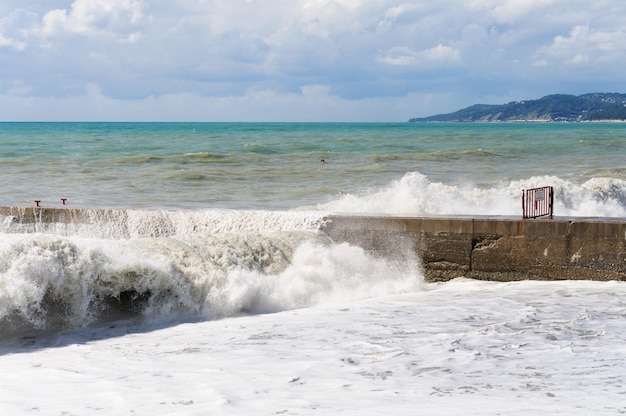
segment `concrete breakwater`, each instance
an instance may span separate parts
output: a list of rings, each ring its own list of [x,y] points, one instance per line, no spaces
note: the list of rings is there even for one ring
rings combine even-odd
[[[7,206],[0,206],[0,216],[11,217],[17,222],[25,224],[67,223],[73,222],[82,223],[97,221],[114,221],[120,219],[120,215],[124,216],[125,210],[101,208],[69,208],[33,207]]]
[[[566,218],[531,220],[499,217],[461,218],[421,218],[382,216],[336,215],[329,218],[325,231],[334,241],[346,241],[382,255],[397,255],[408,251],[417,253],[422,260],[426,278],[430,281],[443,281],[458,277],[464,277],[487,280],[507,281],[528,279],[543,280],[581,279],[590,280],[626,280],[626,219],[590,218]]]
[[[322,230],[335,242],[349,242],[375,254],[390,257],[399,257],[416,254],[421,258],[426,278],[430,281],[443,281],[459,277],[504,281],[528,279],[550,280],[573,279],[602,280],[626,280],[626,218],[563,218],[532,220],[510,217],[409,217],[358,215],[329,215]],[[29,225],[57,223],[123,223],[127,215],[126,210],[104,209],[21,207],[0,207],[0,215],[20,224]],[[161,230],[145,230],[147,235],[157,236],[168,234],[166,229]],[[151,229],[155,223],[147,221],[143,226]]]

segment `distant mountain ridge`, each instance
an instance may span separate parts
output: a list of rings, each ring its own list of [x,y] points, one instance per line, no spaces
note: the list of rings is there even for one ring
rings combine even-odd
[[[419,118],[411,118],[408,122],[485,122],[526,121],[603,121],[626,120],[626,94],[616,93],[591,93],[578,96],[563,94],[549,95],[539,99],[513,102],[501,105],[494,105],[478,104],[447,114],[442,114]]]

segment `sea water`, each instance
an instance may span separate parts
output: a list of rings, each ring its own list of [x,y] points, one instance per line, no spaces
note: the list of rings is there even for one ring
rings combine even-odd
[[[0,201],[5,205],[31,205],[36,198],[46,206],[56,206],[65,198],[74,207],[100,207],[209,209],[222,208],[229,209],[363,211],[426,215],[449,214],[518,214],[520,189],[546,184],[555,186],[557,215],[624,215],[624,183],[626,168],[623,163],[626,129],[624,124],[478,123],[474,124],[370,123],[1,123],[0,128]]]
[[[473,124],[353,123],[0,123],[0,205],[62,207],[62,197],[71,208],[105,208],[87,224],[18,224],[10,217],[0,217],[0,408],[6,414],[377,414],[382,412],[432,414],[623,413],[626,382],[620,370],[626,362],[623,344],[626,287],[619,282],[539,282],[487,283],[461,279],[437,284],[423,282],[419,257],[404,252],[392,259],[374,257],[355,246],[333,243],[320,230],[328,213],[359,213],[426,216],[445,215],[521,215],[521,189],[547,185],[555,186],[555,215],[626,217],[626,125],[615,123],[477,123]]]

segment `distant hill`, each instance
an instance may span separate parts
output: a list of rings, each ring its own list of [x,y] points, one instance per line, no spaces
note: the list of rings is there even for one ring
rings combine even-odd
[[[421,118],[412,118],[408,122],[468,122],[523,121],[589,121],[612,120],[626,120],[626,94],[614,93],[591,93],[578,96],[561,94],[550,95],[534,100],[512,102],[501,105],[492,105],[478,104],[450,113]]]

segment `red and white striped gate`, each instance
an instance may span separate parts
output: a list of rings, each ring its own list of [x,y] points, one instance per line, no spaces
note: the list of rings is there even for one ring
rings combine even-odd
[[[553,186],[547,186],[545,187],[522,190],[523,218],[534,218],[546,216],[553,217]]]

